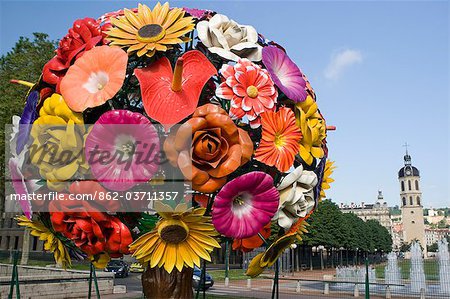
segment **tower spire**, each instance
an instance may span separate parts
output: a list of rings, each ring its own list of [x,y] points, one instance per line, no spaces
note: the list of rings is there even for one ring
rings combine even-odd
[[[406,141],[405,144],[402,146],[405,147],[405,151],[404,162],[405,166],[410,166],[411,164],[411,157],[408,152],[408,147],[410,146]]]

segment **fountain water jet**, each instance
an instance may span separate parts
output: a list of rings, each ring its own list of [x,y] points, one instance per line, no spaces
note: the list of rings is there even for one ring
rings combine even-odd
[[[411,267],[410,271],[411,289],[414,292],[420,292],[422,288],[426,289],[425,277],[423,261],[422,255],[422,251],[419,242],[413,242],[410,249],[411,253]]]
[[[387,255],[388,262],[387,266],[385,268],[385,283],[390,284],[401,284],[401,274],[400,269],[398,265],[397,256],[395,252],[392,252]],[[393,289],[397,289],[400,287],[398,286],[392,286],[389,288]]]
[[[448,241],[444,238],[438,242],[438,251],[437,255],[438,255],[439,266],[440,288],[441,293],[450,294],[450,262],[448,246]]]

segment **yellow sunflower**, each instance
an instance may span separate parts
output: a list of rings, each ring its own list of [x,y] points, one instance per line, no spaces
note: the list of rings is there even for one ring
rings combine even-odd
[[[151,268],[156,266],[160,267],[164,266],[165,270],[170,274],[175,266],[180,272],[185,266],[193,268],[195,263],[200,268],[200,258],[211,261],[210,254],[214,248],[220,248],[220,244],[213,237],[218,235],[210,221],[210,217],[204,216],[205,208],[188,209],[185,204],[178,205],[174,210],[166,205],[156,202],[155,209],[161,217],[161,219],[153,230],[141,236],[130,245],[130,251],[133,252],[133,256],[143,264],[148,262]]]
[[[335,181],[334,180],[331,176],[335,169],[334,162],[327,160],[326,163],[325,167],[322,181],[320,194],[319,199],[321,200],[326,197],[325,193],[325,190],[330,189],[330,184]]]
[[[116,45],[127,49],[128,54],[132,54],[136,52],[139,57],[144,55],[151,57],[158,51],[165,51],[172,48],[174,44],[179,44],[191,40],[183,35],[193,30],[195,26],[192,17],[185,17],[184,9],[176,8],[169,9],[169,4],[166,2],[163,6],[158,2],[152,10],[148,6],[139,4],[137,13],[124,8],[124,15],[116,18],[111,18],[112,28],[107,31],[107,39],[112,43],[109,45]]]
[[[55,261],[59,264],[65,269],[69,266],[71,266],[71,259],[68,250],[64,245],[61,240],[57,238],[52,231],[50,231],[42,222],[38,221],[31,220],[24,216],[20,216],[16,218],[16,220],[18,225],[21,226],[26,227],[30,229],[30,234],[37,237],[42,241],[44,241],[44,249],[53,253]]]

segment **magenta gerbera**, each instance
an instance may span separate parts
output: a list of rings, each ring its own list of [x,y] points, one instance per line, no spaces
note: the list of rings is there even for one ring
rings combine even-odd
[[[307,87],[301,71],[298,67],[288,56],[283,50],[275,46],[268,46],[263,48],[262,53],[262,60],[276,85],[287,97],[295,102],[302,102],[306,99],[307,95],[305,88]]]
[[[159,160],[160,144],[158,134],[152,123],[145,117],[142,114],[125,110],[113,110],[104,113],[96,122],[86,139],[85,152],[87,160],[93,174],[100,183],[109,189],[117,191],[122,191],[127,190],[139,183],[144,183],[151,179],[158,169]]]
[[[216,196],[214,201],[212,215],[212,222],[218,232],[225,236],[240,239],[250,237],[255,235],[269,222],[276,212],[279,204],[279,193],[274,186],[272,177],[264,172],[255,171],[245,174],[234,179],[227,183]]]
[[[275,111],[275,105],[278,94],[268,72],[264,69],[247,59],[239,59],[235,65],[224,64],[220,71],[225,80],[220,85],[215,92],[217,96],[231,101],[230,116],[234,119],[241,119],[246,116],[252,128],[256,128],[260,126],[260,114],[266,111]]]

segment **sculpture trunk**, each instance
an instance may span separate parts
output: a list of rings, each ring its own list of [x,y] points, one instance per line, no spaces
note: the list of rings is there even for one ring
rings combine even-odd
[[[175,268],[170,274],[163,268],[154,267],[154,268],[147,267],[145,271],[142,275],[142,285],[145,298],[173,298],[188,299],[193,298],[193,290],[192,286],[193,268],[185,268],[180,272]]]

